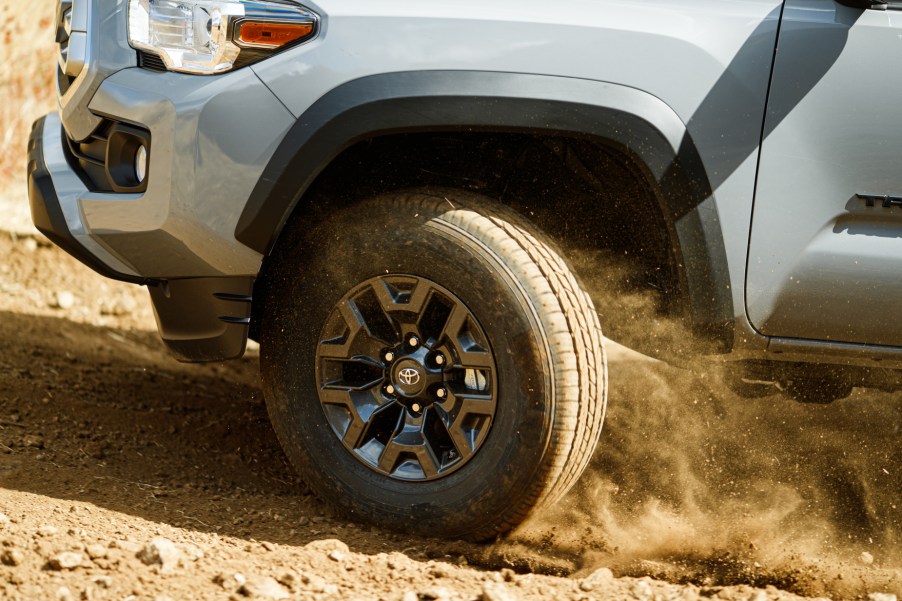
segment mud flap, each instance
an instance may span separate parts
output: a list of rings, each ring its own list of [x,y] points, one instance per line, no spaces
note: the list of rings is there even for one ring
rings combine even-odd
[[[165,344],[178,360],[185,362],[199,362],[222,361],[241,357],[245,350],[249,331],[254,277],[217,277],[170,280],[149,288],[159,331]]]

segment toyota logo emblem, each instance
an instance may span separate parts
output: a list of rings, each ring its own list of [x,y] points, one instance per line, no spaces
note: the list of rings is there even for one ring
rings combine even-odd
[[[420,375],[419,371],[413,368],[403,368],[398,374],[400,380],[403,384],[407,386],[411,386],[417,384],[420,379]]]

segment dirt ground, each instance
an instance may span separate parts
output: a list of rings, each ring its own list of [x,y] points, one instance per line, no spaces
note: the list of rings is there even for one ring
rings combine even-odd
[[[257,383],[257,351],[252,348],[244,360],[224,364],[184,365],[171,360],[157,337],[146,291],[104,280],[39,238],[0,233],[0,337],[7,351],[0,355],[0,599],[154,600],[255,598],[332,599],[683,599],[789,599],[805,596],[894,601],[902,591],[902,454],[899,443],[902,396],[857,390],[852,398],[824,407],[799,406],[777,397],[746,402],[724,391],[714,376],[695,375],[623,353],[612,354],[609,421],[592,468],[566,500],[504,539],[483,545],[413,538],[358,526],[330,514],[292,473],[275,441]]]

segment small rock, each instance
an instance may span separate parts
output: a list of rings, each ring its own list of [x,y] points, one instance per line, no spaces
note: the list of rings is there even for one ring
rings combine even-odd
[[[22,552],[16,549],[5,549],[0,555],[0,562],[5,565],[10,566],[18,566],[25,560]]]
[[[640,580],[634,584],[632,590],[633,595],[639,600],[642,601],[653,599],[654,597],[652,589],[649,583],[644,580]]]
[[[37,530],[37,535],[44,537],[49,537],[54,536],[58,533],[58,529],[51,525],[41,525]]]
[[[26,446],[35,449],[44,449],[44,440],[42,437],[31,434],[26,434],[22,439],[22,444]]]
[[[275,545],[269,541],[265,541],[261,543],[261,545],[265,550],[270,551],[270,552],[275,551]]]
[[[65,310],[73,307],[75,303],[75,297],[70,291],[62,290],[56,292],[53,304],[52,303],[53,308],[57,308]]]
[[[293,572],[289,571],[284,573],[276,579],[277,581],[290,589],[294,589],[299,583],[299,579],[297,575]]]
[[[613,581],[614,577],[612,571],[608,568],[601,568],[596,570],[582,581],[580,584],[580,589],[585,592],[588,592],[605,586]]]
[[[47,565],[50,569],[58,571],[75,569],[81,566],[83,562],[83,557],[80,553],[72,552],[62,552],[50,558]]]
[[[95,576],[92,580],[92,582],[101,588],[108,589],[112,587],[112,578],[109,576],[102,575],[100,576]]]
[[[872,565],[874,562],[874,558],[871,553],[864,551],[866,552],[862,552],[859,558],[862,563],[866,565]]]
[[[86,545],[86,553],[92,560],[99,559],[107,557],[108,553],[108,549],[104,545],[96,543]]]
[[[516,598],[503,583],[490,581],[483,584],[481,597],[482,601],[514,601]]]
[[[681,601],[698,601],[700,598],[699,592],[697,588],[693,586],[688,586],[683,588],[681,592],[679,597]],[[756,593],[756,598],[752,601],[760,601]],[[767,599],[767,593],[765,593],[765,599]]]
[[[344,560],[346,556],[346,554],[338,550],[334,550],[328,553],[328,557],[333,561],[340,562]]]
[[[181,557],[181,553],[176,545],[170,540],[163,537],[155,537],[136,554],[137,558],[147,565],[160,565],[164,572],[170,572],[178,566]]]
[[[868,601],[897,601],[897,595],[890,593],[878,593],[877,592],[868,594]]]
[[[76,601],[72,593],[69,588],[63,586],[58,589],[56,593],[56,599],[59,601]]]
[[[9,517],[2,513],[0,513],[0,526],[4,526],[9,524],[11,521]]]
[[[190,543],[180,544],[179,546],[184,556],[188,561],[195,562],[205,557],[205,551],[196,545]]]
[[[514,571],[508,568],[503,568],[500,573],[503,580],[509,583],[515,581],[516,575]]]
[[[419,601],[419,595],[415,592],[411,590],[406,590],[400,598],[400,601]]]
[[[429,575],[434,578],[439,579],[443,578],[447,578],[450,574],[447,568],[444,565],[440,564],[435,566],[430,570]]]
[[[404,565],[406,557],[402,553],[392,552],[388,556],[386,560],[387,567],[391,570],[397,570],[401,569]]]
[[[247,581],[246,577],[242,574],[236,572],[233,576],[233,578],[239,586],[240,585],[244,585]]]
[[[250,577],[239,589],[239,593],[250,598],[259,598],[280,600],[290,598],[289,592],[273,578],[269,577]]]
[[[322,593],[326,586],[326,582],[321,578],[319,576],[302,573],[300,577],[301,581],[306,588],[313,592]]]
[[[350,551],[347,545],[343,542],[336,539],[324,539],[308,543],[304,548],[309,551],[318,552],[327,555],[335,551],[347,555]]]
[[[37,241],[32,238],[25,238],[22,243],[23,249],[27,252],[32,253],[36,251],[38,247]]]
[[[143,548],[137,543],[132,541],[124,540],[114,540],[108,545],[112,549],[121,549],[126,552],[135,554],[139,552]]]
[[[99,307],[101,315],[110,316],[121,316],[128,315],[134,312],[136,308],[136,304],[133,298],[129,296],[124,296],[119,298],[107,299],[102,300]]]
[[[420,593],[420,598],[431,601],[449,601],[451,598],[451,592],[447,589],[442,587],[428,588]]]

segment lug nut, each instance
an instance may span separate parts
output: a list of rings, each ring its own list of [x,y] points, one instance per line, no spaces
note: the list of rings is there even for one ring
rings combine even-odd
[[[386,386],[385,391],[387,394],[391,395],[395,393],[395,387],[390,384]]]
[[[447,393],[445,389],[443,388],[438,388],[435,393],[435,395],[439,398],[445,398]]]
[[[434,359],[435,363],[438,365],[444,365],[446,361],[445,357],[441,354],[437,354]]]
[[[384,360],[387,362],[392,362],[394,359],[394,353],[389,351],[390,352],[386,352],[384,356]]]
[[[419,341],[417,337],[415,336],[411,336],[408,341],[408,342],[411,347],[415,347],[419,345]]]

